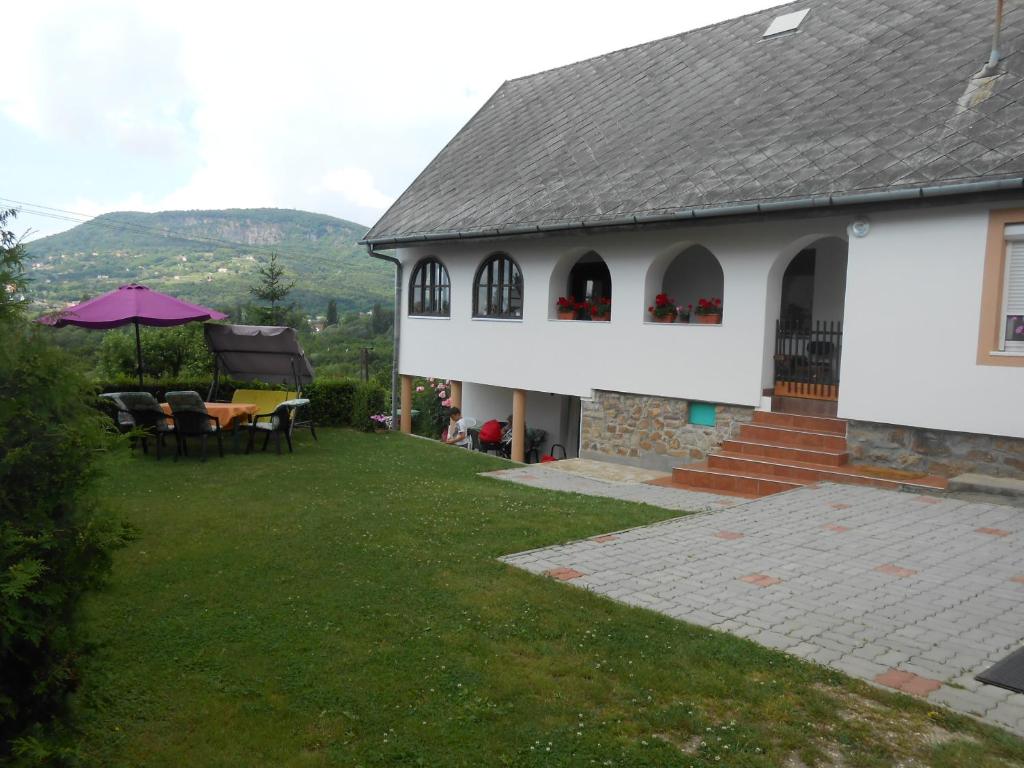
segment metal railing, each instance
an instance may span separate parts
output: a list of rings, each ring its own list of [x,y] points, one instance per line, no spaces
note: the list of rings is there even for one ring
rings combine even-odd
[[[842,323],[838,321],[817,321],[811,323],[779,319],[776,324],[774,367],[775,394],[820,399],[837,399],[840,376],[840,366],[842,346]]]

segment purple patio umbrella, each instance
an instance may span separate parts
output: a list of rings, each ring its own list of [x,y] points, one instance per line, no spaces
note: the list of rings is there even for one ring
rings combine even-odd
[[[141,343],[139,325],[163,327],[179,325],[194,321],[217,320],[226,319],[227,315],[212,309],[191,303],[150,289],[144,285],[129,284],[121,286],[115,290],[50,315],[40,318],[39,322],[56,327],[71,325],[94,329],[106,329],[123,326],[129,323],[134,324],[137,350],[139,385],[143,386]]]

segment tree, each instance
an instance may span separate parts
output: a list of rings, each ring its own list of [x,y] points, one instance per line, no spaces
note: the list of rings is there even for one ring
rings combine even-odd
[[[296,308],[293,303],[286,305],[281,304],[295,285],[294,281],[286,283],[284,269],[278,263],[276,254],[272,254],[268,262],[258,267],[259,282],[250,288],[250,293],[259,300],[269,302],[270,306],[257,308],[261,323],[272,325],[281,325],[286,317]]]
[[[0,764],[13,753],[37,755],[40,763],[53,755],[43,741],[80,677],[79,665],[86,646],[77,631],[78,606],[85,593],[101,585],[111,565],[111,551],[127,542],[128,530],[108,518],[95,491],[96,457],[105,444],[103,418],[95,407],[94,391],[73,358],[56,348],[46,335],[51,331],[25,319],[8,285],[18,286],[23,273],[18,239],[5,227],[13,214],[7,210],[0,218],[0,261],[5,282],[0,303],[0,434],[0,696]]]
[[[394,321],[392,312],[385,312],[379,303],[375,303],[372,309],[371,318],[371,330],[374,335],[380,335],[385,333],[392,328]]]
[[[329,301],[327,309],[325,326],[329,326],[338,325],[339,319],[336,300],[333,299]]]
[[[20,238],[7,228],[9,222],[16,218],[18,212],[14,209],[0,210],[0,317],[9,317],[20,313],[23,307],[23,293],[27,287],[27,283],[22,262],[24,251]]]

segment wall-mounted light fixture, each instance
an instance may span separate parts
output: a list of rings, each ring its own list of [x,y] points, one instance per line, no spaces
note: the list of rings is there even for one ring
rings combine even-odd
[[[871,224],[870,220],[862,216],[856,218],[849,226],[849,230],[851,235],[858,238],[862,238],[867,236],[871,228]]]

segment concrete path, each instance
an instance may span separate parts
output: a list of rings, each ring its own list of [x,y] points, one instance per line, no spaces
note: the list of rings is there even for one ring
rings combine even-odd
[[[617,483],[533,466],[491,474],[535,486],[646,502],[673,509],[705,509],[705,513],[581,541],[507,556],[504,561],[532,572],[549,575],[631,605],[638,605],[699,625],[726,631],[840,670],[858,678],[913,694],[1024,735],[1024,695],[977,683],[973,676],[1024,644],[1024,511],[1007,506],[841,485],[821,485],[750,501],[627,483]]]

